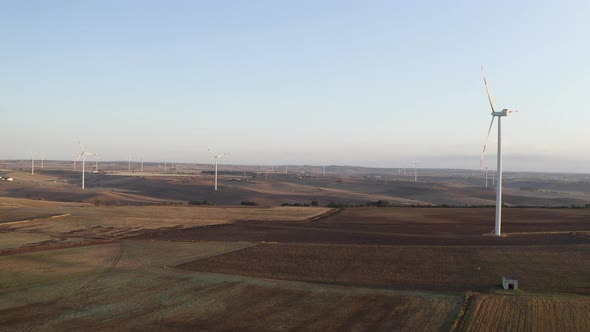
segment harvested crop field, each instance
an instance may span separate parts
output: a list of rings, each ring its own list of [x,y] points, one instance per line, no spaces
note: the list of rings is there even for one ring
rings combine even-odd
[[[455,319],[462,303],[462,297],[457,295],[440,295],[432,293],[415,293],[270,280],[209,273],[196,273],[170,267],[197,258],[205,258],[252,246],[247,243],[180,243],[141,241],[124,241],[117,243],[23,254],[0,257],[3,268],[0,274],[0,319],[2,329],[51,331],[60,330],[259,330],[367,330],[374,331],[398,329],[413,331],[448,329]]]
[[[0,198],[0,252],[17,249],[23,247],[60,246],[74,242],[81,244],[97,240],[119,239],[147,233],[166,231],[171,229],[198,228],[210,225],[230,223],[240,220],[254,219],[265,222],[280,220],[287,223],[300,222],[320,216],[330,212],[330,208],[292,207],[226,207],[202,206],[94,206],[83,203],[44,202],[19,199]]]
[[[436,291],[450,291],[487,290],[499,287],[503,275],[513,274],[518,276],[522,288],[528,291],[548,291],[590,294],[588,279],[590,272],[590,264],[579,264],[590,261],[590,246],[528,247],[411,247],[368,246],[274,244],[264,244],[218,256],[182,264],[180,268],[192,270],[278,279],[376,287],[392,289],[412,289]]]
[[[494,224],[494,209],[486,208],[452,209],[432,208],[350,208],[318,220],[300,223],[248,221],[202,228],[174,230],[157,234],[144,234],[145,238],[173,240],[230,241],[330,244],[360,244],[364,245],[469,246],[550,245],[589,244],[590,239],[587,235],[590,230],[590,209],[530,209],[524,208],[506,209],[503,226],[506,237],[484,236],[492,231]]]
[[[480,294],[475,296],[471,303],[463,321],[459,327],[459,331],[590,331],[590,298],[577,296],[553,296],[549,295],[539,296],[509,296]]]

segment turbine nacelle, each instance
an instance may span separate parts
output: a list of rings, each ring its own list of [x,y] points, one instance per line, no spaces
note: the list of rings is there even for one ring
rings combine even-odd
[[[507,109],[503,109],[502,111],[498,112],[492,112],[491,115],[494,116],[507,116],[509,112]]]
[[[504,109],[500,112],[492,112],[491,115],[494,116],[506,116],[514,112],[517,112],[517,110],[512,110]]]

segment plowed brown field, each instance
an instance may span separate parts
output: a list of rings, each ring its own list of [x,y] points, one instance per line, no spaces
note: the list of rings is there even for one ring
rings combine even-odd
[[[588,279],[590,272],[590,264],[581,264],[581,262],[590,262],[590,245],[576,246],[540,247],[413,247],[330,245],[264,244],[218,256],[183,264],[179,267],[184,269],[279,279],[350,285],[358,285],[394,289],[411,289],[437,291],[463,291],[474,290],[481,291],[499,288],[503,275],[518,275],[521,288],[528,291],[563,292],[590,294]]]

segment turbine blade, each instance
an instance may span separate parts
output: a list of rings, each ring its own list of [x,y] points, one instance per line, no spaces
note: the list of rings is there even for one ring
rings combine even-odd
[[[480,160],[480,166],[484,165],[483,164],[484,157],[489,139],[490,134],[493,124],[495,116],[492,116],[492,120],[491,120],[490,124],[486,138],[483,148]]]
[[[493,112],[495,112],[495,107],[494,102],[489,89],[485,75],[483,67],[483,64],[481,67],[484,83],[486,88],[487,94],[492,111]]]

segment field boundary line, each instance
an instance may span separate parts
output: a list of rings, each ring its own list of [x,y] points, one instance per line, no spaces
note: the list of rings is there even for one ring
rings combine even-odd
[[[327,218],[331,216],[337,215],[343,211],[343,209],[339,208],[334,208],[324,213],[317,216],[311,217],[304,220],[306,222],[311,222],[316,221]]]
[[[479,294],[474,292],[468,291],[465,295],[465,299],[459,312],[450,330],[451,332],[455,332],[458,331],[461,326],[464,322],[464,319],[466,314],[469,309],[470,306],[474,299],[474,298]]]
[[[24,223],[30,222],[43,220],[46,219],[52,219],[66,217],[72,215],[68,213],[64,214],[53,215],[29,219],[18,220],[5,222],[0,223],[0,226],[10,225]]]

